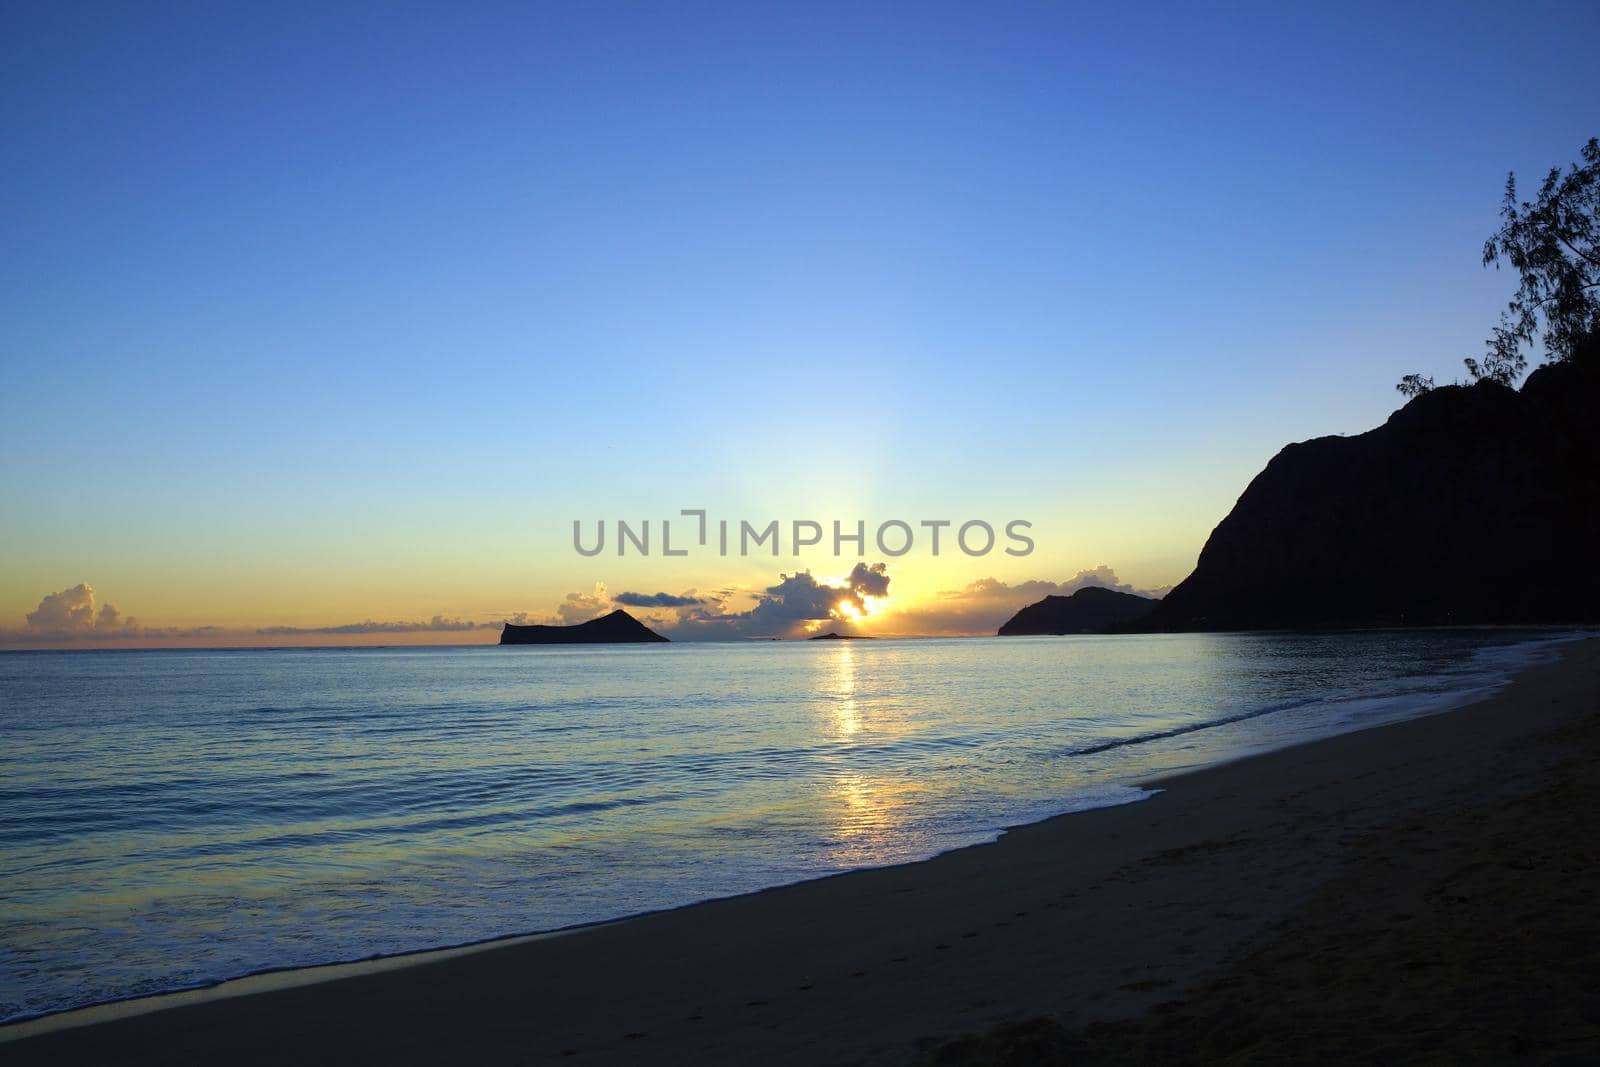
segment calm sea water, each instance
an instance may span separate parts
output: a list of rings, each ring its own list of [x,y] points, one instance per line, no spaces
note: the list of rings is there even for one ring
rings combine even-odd
[[[919,859],[1058,812],[1143,799],[1135,784],[1151,774],[1458,705],[1502,683],[1510,669],[1550,649],[1549,636],[1461,630],[1328,636],[1220,635],[538,648],[0,653],[0,1020],[200,984],[266,969],[347,960],[601,920],[849,869]]]

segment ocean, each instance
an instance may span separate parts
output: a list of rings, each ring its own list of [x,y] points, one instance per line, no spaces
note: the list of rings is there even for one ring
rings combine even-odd
[[[1549,654],[1559,635],[1496,629],[1311,635],[1243,634],[623,646],[0,652],[0,1021],[203,984],[266,970],[345,961],[590,923],[857,868],[907,862],[994,838],[1007,827],[1068,811],[1144,800],[1151,776],[1462,705],[1500,687],[1515,668]]]

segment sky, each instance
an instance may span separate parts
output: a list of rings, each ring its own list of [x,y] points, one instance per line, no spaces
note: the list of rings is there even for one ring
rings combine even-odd
[[[0,12],[0,645],[493,641],[502,621],[571,621],[622,605],[679,637],[791,635],[840,625],[883,634],[982,632],[1037,594],[1090,583],[1158,593],[1187,575],[1207,536],[1263,464],[1287,442],[1375,427],[1400,403],[1393,383],[1412,370],[1452,380],[1481,345],[1515,282],[1479,264],[1508,170],[1539,176],[1600,132],[1600,8],[1592,3],[1260,6],[684,4],[7,4]],[[661,556],[660,525],[694,509],[749,523],[986,521],[1002,533],[989,554],[817,550]],[[599,519],[654,527],[652,555],[575,552],[573,520],[591,537]],[[1004,523],[1028,521],[1029,555],[1005,555]]]

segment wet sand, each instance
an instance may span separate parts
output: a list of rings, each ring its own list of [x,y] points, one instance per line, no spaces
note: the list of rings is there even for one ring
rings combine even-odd
[[[1600,1041],[1600,1001],[1587,977],[1600,971],[1596,860],[1600,860],[1600,640],[1569,645],[1562,662],[1529,669],[1497,697],[1455,712],[1338,737],[1163,781],[1161,795],[1138,804],[1059,817],[923,863],[834,877],[556,936],[349,968],[291,972],[188,994],[53,1017],[0,1029],[6,1063],[339,1060],[746,1064],[1076,1062],[1229,1058],[1229,1062],[1561,1058]]]

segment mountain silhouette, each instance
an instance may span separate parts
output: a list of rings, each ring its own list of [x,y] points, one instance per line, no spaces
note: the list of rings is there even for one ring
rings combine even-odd
[[[1023,608],[998,629],[999,636],[1079,634],[1103,632],[1118,625],[1133,622],[1148,616],[1159,602],[1154,599],[1096,586],[1085,586],[1069,596],[1052,595]]]
[[[1326,437],[1287,446],[1256,476],[1204,545],[1194,572],[1168,594],[1148,618],[1130,628],[1145,630],[1296,629],[1399,625],[1561,623],[1600,619],[1600,359],[1547,365],[1531,374],[1520,391],[1492,382],[1442,387],[1415,398],[1376,429],[1351,437]]]
[[[641,623],[624,610],[618,609],[609,614],[580,624],[570,626],[505,624],[499,641],[500,645],[523,644],[568,644],[668,642],[669,639],[656,633]]]

